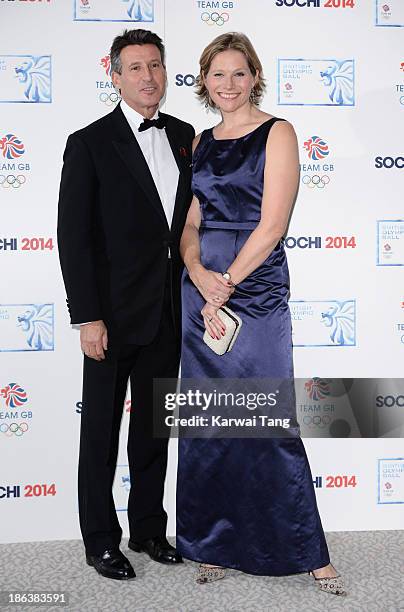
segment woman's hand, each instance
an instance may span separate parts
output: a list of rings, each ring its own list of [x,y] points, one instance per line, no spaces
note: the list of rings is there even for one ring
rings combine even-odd
[[[234,291],[234,287],[232,283],[223,278],[222,274],[207,269],[202,266],[202,264],[195,264],[189,271],[190,278],[208,304],[218,308],[225,304]]]
[[[223,336],[226,328],[218,313],[219,308],[208,303],[202,308],[201,313],[204,320],[205,327],[208,332],[212,338],[220,339],[221,336]]]

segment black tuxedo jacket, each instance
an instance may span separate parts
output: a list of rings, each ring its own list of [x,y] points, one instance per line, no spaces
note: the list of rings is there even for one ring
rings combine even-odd
[[[168,225],[158,192],[145,159],[121,108],[117,106],[113,112],[69,136],[65,150],[59,197],[58,224],[58,241],[60,262],[66,290],[71,323],[82,323],[102,319],[107,326],[110,340],[140,344],[147,344],[152,341],[158,329],[162,309],[170,246],[172,261],[171,295],[176,328],[180,330],[180,281],[182,263],[179,252],[179,243],[186,216],[191,200],[191,146],[194,133],[192,126],[167,114],[166,133],[179,169],[179,178],[171,231]]]

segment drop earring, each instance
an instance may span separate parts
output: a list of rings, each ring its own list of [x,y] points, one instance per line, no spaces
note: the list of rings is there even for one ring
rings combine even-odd
[[[209,94],[207,93],[205,104],[204,106],[205,106],[206,111],[207,111],[213,106],[211,98]]]

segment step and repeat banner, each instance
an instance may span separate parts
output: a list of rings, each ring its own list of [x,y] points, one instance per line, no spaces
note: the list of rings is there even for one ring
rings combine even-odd
[[[2,542],[79,538],[76,481],[81,402],[81,356],[78,331],[70,327],[58,261],[56,238],[56,214],[62,157],[67,135],[111,111],[120,100],[111,83],[109,49],[113,38],[125,28],[142,27],[162,35],[167,47],[168,90],[162,110],[192,123],[198,132],[217,123],[220,117],[202,107],[195,97],[194,86],[200,52],[215,36],[227,31],[242,31],[250,37],[262,61],[268,86],[262,109],[292,122],[298,135],[301,167],[300,189],[286,241],[291,277],[291,301],[296,376],[307,379],[306,394],[297,404],[299,418],[305,429],[305,445],[310,459],[315,488],[325,530],[402,529],[404,522],[404,442],[397,435],[358,440],[350,423],[338,423],[334,400],[317,378],[401,378],[404,353],[404,226],[403,183],[404,54],[403,50],[404,0],[237,0],[233,1],[165,0],[0,0],[0,273],[0,497]],[[127,530],[125,510],[130,483],[125,446],[131,404],[129,395],[123,409],[121,445],[113,493],[123,526]],[[176,441],[171,441],[166,491],[170,536],[175,533]],[[369,410],[404,406],[404,395],[380,390],[369,397]]]

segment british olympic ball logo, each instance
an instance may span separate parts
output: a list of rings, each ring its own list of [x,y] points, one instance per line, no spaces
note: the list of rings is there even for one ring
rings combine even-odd
[[[353,59],[278,59],[277,69],[278,105],[338,106],[355,106],[354,88],[355,84],[355,68]]]
[[[0,304],[0,352],[41,351],[54,351],[54,304],[48,303],[46,304]]]
[[[356,345],[356,303],[354,299],[342,301],[336,300],[293,300],[289,302],[290,306],[293,328],[293,346],[298,347],[348,347]]]
[[[400,0],[388,0],[388,3],[384,0],[376,0],[376,26],[387,27],[404,27],[404,3]]]
[[[30,164],[21,160],[25,153],[25,146],[22,140],[14,134],[8,133],[0,138],[0,187],[7,189],[17,189],[26,183],[27,178],[27,174],[31,169]]]
[[[52,88],[51,55],[0,55],[0,102],[15,103],[48,103],[52,102]]]
[[[397,219],[399,220],[377,220],[377,266],[404,266],[404,220]]]
[[[399,457],[397,458],[384,458],[378,459],[377,475],[378,485],[378,495],[377,504],[404,504],[404,457]]]
[[[101,2],[98,0],[74,0],[74,20],[79,21],[119,21],[124,22],[128,21],[133,22],[153,22],[155,19],[155,10],[154,5],[156,0],[112,0]]]

